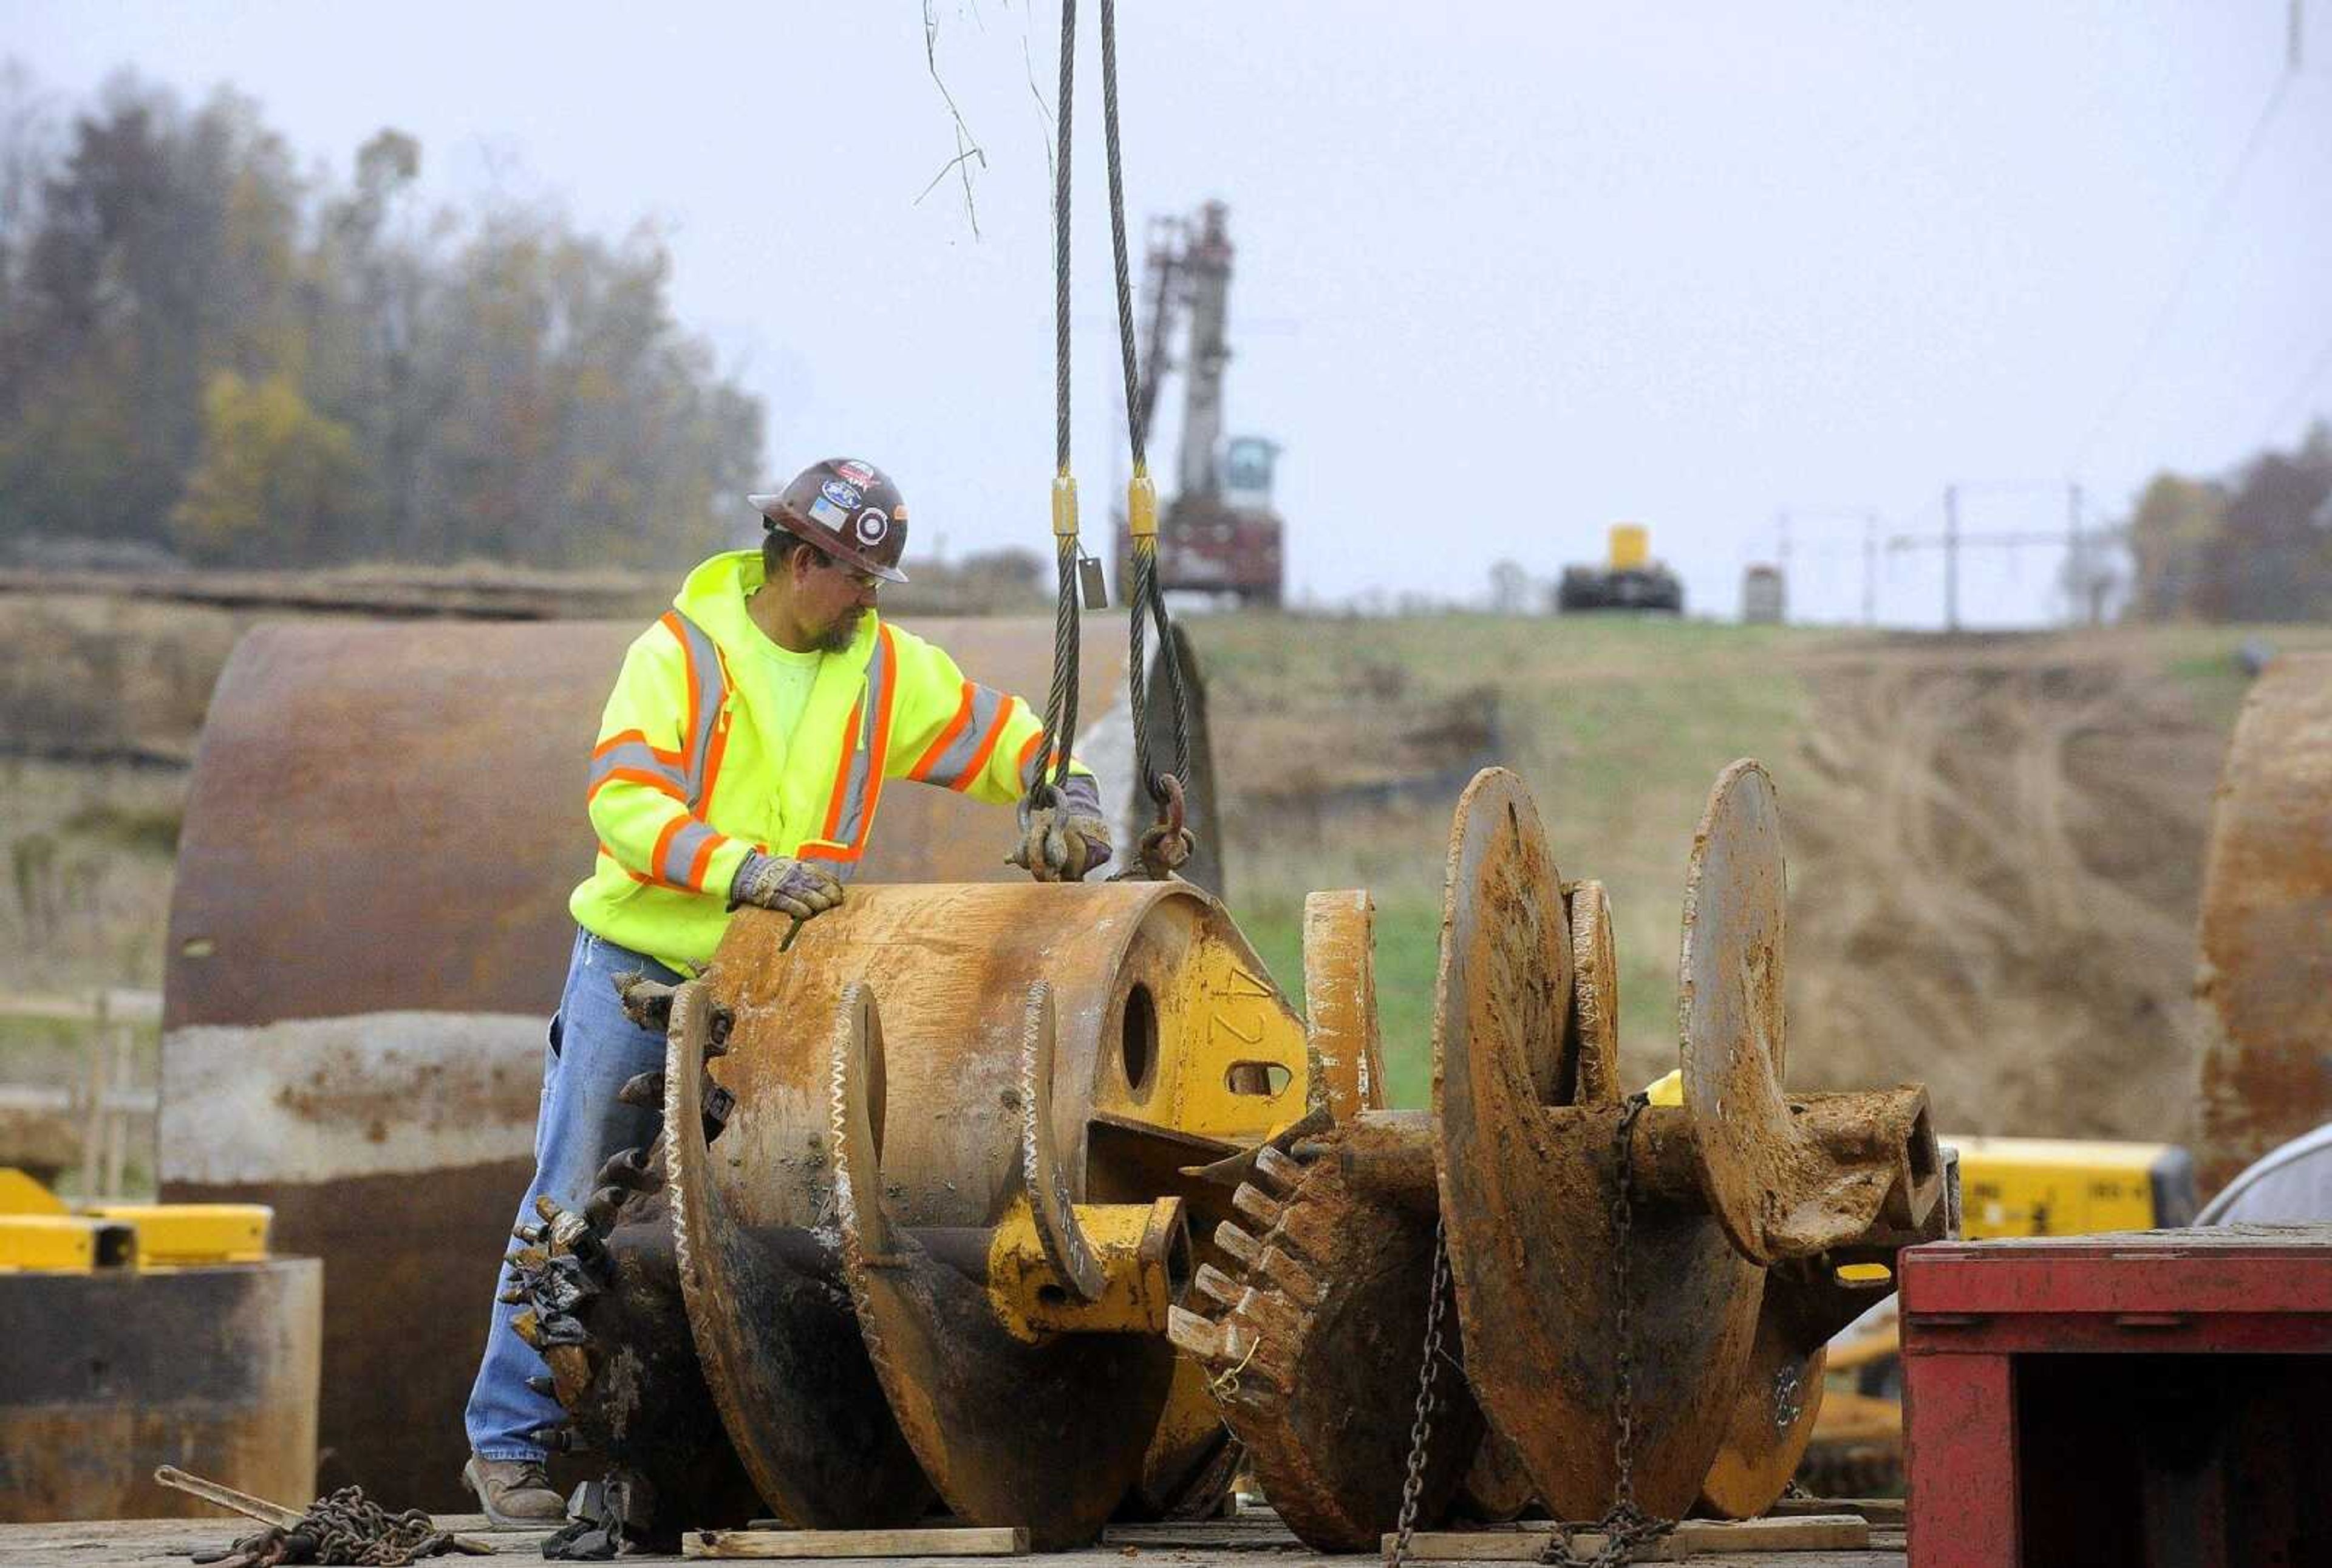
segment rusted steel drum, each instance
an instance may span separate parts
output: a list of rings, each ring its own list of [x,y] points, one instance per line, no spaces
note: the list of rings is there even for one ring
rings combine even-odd
[[[0,1275],[0,1523],[180,1515],[216,1519],[213,1507],[153,1481],[158,1465],[173,1465],[271,1499],[303,1504],[315,1495],[323,1269],[313,1258],[282,1258],[248,1264]]]
[[[182,832],[167,961],[159,1169],[166,1199],[256,1200],[274,1206],[276,1243],[329,1266],[320,1483],[357,1481],[397,1506],[466,1507],[457,1477],[465,1447],[459,1417],[478,1360],[504,1238],[528,1177],[545,1037],[573,931],[566,903],[594,853],[582,781],[599,713],[636,624],[429,625],[329,623],[261,626],[239,644],[211,702]],[[1009,881],[1010,816],[940,789],[889,788],[861,881]],[[1088,623],[1077,750],[1095,769],[1129,846],[1138,819],[1122,625]],[[988,619],[912,623],[978,680],[1042,701],[1051,675],[1051,622]],[[1201,689],[1193,682],[1191,812],[1204,855],[1185,874],[1219,886]],[[1163,684],[1153,679],[1152,753],[1165,767],[1173,755]]]
[[[2202,1037],[2197,1183],[2203,1199],[2279,1144],[2332,1119],[2332,654],[2281,656],[2253,685],[2240,718],[2219,784],[2205,869],[2196,986]]]

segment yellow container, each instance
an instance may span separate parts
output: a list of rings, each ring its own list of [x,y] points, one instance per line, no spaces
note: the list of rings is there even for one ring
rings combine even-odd
[[[1641,524],[1617,524],[1610,527],[1609,532],[1610,568],[1614,570],[1627,570],[1643,566],[1649,560],[1649,530]]]
[[[86,1272],[116,1267],[129,1261],[133,1249],[133,1233],[127,1225],[82,1216],[51,1214],[0,1214],[0,1273],[59,1271]]]
[[[136,1261],[139,1267],[254,1262],[267,1258],[272,1209],[263,1204],[95,1204],[83,1210],[88,1216],[134,1226]]]
[[[1964,1236],[1970,1238],[2080,1235],[2187,1224],[2193,1214],[2193,1164],[2184,1148],[2164,1144],[2001,1137],[1947,1137],[1959,1152]]]

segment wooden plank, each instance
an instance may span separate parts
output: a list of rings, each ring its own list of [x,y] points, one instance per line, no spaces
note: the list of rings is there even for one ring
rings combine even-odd
[[[1744,1521],[1683,1520],[1653,1549],[1638,1560],[1675,1562],[1706,1554],[1858,1550],[1869,1546],[1869,1522],[1849,1514],[1788,1518],[1771,1517]],[[1467,1532],[1416,1532],[1410,1555],[1421,1560],[1486,1562],[1536,1561],[1552,1525]],[[1572,1536],[1572,1553],[1587,1556],[1602,1548],[1606,1537],[1589,1529]],[[1395,1537],[1387,1535],[1383,1542],[1389,1554]]]
[[[779,1559],[1020,1556],[1029,1553],[1028,1534],[1024,1527],[961,1527],[853,1530],[739,1530],[688,1532],[683,1538],[683,1555],[691,1559]]]
[[[1770,1516],[1785,1517],[1849,1514],[1863,1517],[1875,1526],[1902,1527],[1907,1517],[1907,1501],[1899,1497],[1832,1498],[1784,1496],[1776,1500],[1768,1510]]]
[[[1181,1548],[1290,1548],[1302,1544],[1275,1514],[1238,1520],[1222,1519],[1113,1525],[1104,1529],[1101,1544],[1110,1547]]]

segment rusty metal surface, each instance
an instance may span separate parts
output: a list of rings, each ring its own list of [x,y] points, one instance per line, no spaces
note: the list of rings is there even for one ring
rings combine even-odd
[[[1373,904],[1364,889],[1310,893],[1305,900],[1302,944],[1312,1104],[1342,1121],[1384,1104],[1384,1074],[1379,1034],[1373,959]]]
[[[1574,970],[1558,873],[1530,795],[1512,772],[1486,769],[1467,789],[1453,826],[1435,1018],[1435,1107],[1440,1190],[1471,1382],[1487,1414],[1512,1441],[1542,1496],[1564,1518],[1597,1517],[1613,1496],[1614,1295],[1610,1154],[1620,1107],[1604,1088],[1593,1101],[1559,1098],[1565,1077],[1587,1091],[1596,1075],[1565,1071]],[[1651,1514],[1676,1515],[1693,1501],[1716,1448],[1750,1346],[1759,1302],[1759,1271],[1735,1255],[1715,1220],[1689,1202],[1639,1202],[1633,1223],[1631,1315],[1635,1331],[1636,1496]]]
[[[169,1269],[0,1275],[0,1521],[213,1516],[205,1504],[153,1483],[157,1465],[179,1465],[246,1492],[304,1503],[315,1495],[322,1270],[313,1259],[281,1258],[260,1263]]]
[[[772,1224],[757,1235],[742,1228],[727,1201],[702,1129],[702,1091],[712,997],[706,985],[683,986],[674,1002],[665,1076],[667,1179],[677,1270],[704,1379],[737,1453],[766,1502],[800,1527],[875,1527],[911,1524],[928,1508],[932,1492],[878,1384],[850,1302],[835,1279],[796,1264]],[[814,1255],[832,1251],[831,1239],[801,1235]]]
[[[260,626],[239,645],[215,693],[184,819],[167,959],[161,1188],[170,1200],[260,1200],[276,1207],[278,1246],[326,1259],[336,1286],[325,1331],[324,1477],[433,1507],[464,1506],[460,1410],[478,1359],[496,1257],[525,1179],[542,1042],[572,932],[566,900],[592,856],[580,780],[599,712],[637,623],[427,626],[339,623]],[[866,879],[1008,880],[1009,814],[935,789],[890,789],[864,873]],[[908,622],[989,684],[1041,694],[1050,676],[1050,622],[989,619]],[[1123,639],[1091,636],[1084,658],[1085,709],[1104,729],[1122,690]],[[1191,877],[1219,878],[1200,689],[1193,690],[1199,778],[1189,793],[1202,844]],[[1097,744],[1131,753],[1131,723]]]
[[[1063,1549],[1090,1542],[1138,1481],[1172,1377],[1174,1353],[1161,1339],[1135,1334],[1056,1334],[1034,1343],[1014,1336],[992,1309],[987,1289],[936,1259],[891,1210],[886,1151],[877,1141],[870,1100],[884,1047],[879,1006],[871,989],[855,983],[845,989],[830,1037],[829,1102],[834,1201],[846,1276],[866,1350],[905,1436],[941,1497],[958,1515],[976,1525],[1024,1526],[1038,1550]]]
[[[1783,1004],[1785,872],[1780,808],[1770,778],[1759,764],[1744,759],[1720,774],[1695,837],[1687,877],[1679,978],[1683,1089],[1707,1200],[1741,1256],[1762,1265],[1812,1256],[1853,1241],[1879,1221],[1882,1206],[1894,1201],[1893,1223],[1908,1228],[1923,1221],[1943,1195],[1942,1165],[1922,1088],[1791,1095],[1782,1087],[1787,1029]]]
[[[245,636],[222,674],[208,713],[186,814],[170,923],[164,1024],[250,1023],[416,1008],[549,1013],[572,928],[567,895],[590,870],[594,840],[585,812],[583,774],[602,707],[637,624],[567,621],[544,625],[266,624]],[[1004,881],[1009,817],[949,790],[901,786],[884,792],[880,826],[860,875],[868,881]],[[1050,622],[940,619],[910,626],[950,651],[968,674],[1008,691],[1042,693],[1050,677]],[[1121,686],[1123,647],[1090,638],[1083,669],[1087,711],[1098,714]]]
[[[1157,1178],[1191,1162],[1184,1114],[1197,1104],[1222,1138],[1257,1139],[1304,1111],[1303,1027],[1219,906],[1203,892],[1181,884],[856,886],[846,904],[808,924],[789,952],[778,951],[788,923],[762,912],[741,912],[706,978],[738,1021],[712,1076],[737,1097],[715,1178],[741,1224],[816,1226],[832,1216],[831,1178],[820,1152],[828,1132],[826,1041],[800,1020],[830,1018],[846,985],[865,980],[884,989],[884,1103],[917,1108],[880,1126],[892,1210],[907,1226],[995,1226],[1021,1190],[1021,1054],[1028,982],[1048,980],[1056,1033],[1052,1133],[1067,1187],[1078,1202],[1146,1201],[1177,1189]],[[1276,1089],[1246,1094],[1225,1087],[1225,1063],[1261,1053],[1278,1069]],[[1094,1133],[1096,1112],[1108,1113],[1110,1136]]]
[[[2196,1181],[2198,1197],[2206,1200],[2251,1162],[2332,1117],[2332,654],[2283,655],[2253,684],[2238,723],[2217,790],[2202,898],[2197,994],[2202,1037]]]
[[[1300,1539],[1318,1551],[1371,1551],[1397,1522],[1407,1464],[1435,1242],[1434,1214],[1362,1190],[1347,1177],[1340,1146],[1352,1130],[1343,1127],[1308,1143],[1309,1160],[1265,1159],[1249,1177],[1226,1267],[1202,1270],[1191,1312],[1178,1322],[1178,1341],[1199,1356],[1214,1377],[1223,1412],[1275,1509]],[[1420,1498],[1420,1522],[1438,1522],[1473,1466],[1485,1426],[1456,1357],[1440,1369],[1434,1429]],[[1481,1477],[1492,1507],[1500,1506],[1515,1487],[1492,1468]],[[1427,1152],[1429,1192],[1429,1137],[1419,1124],[1410,1133]]]

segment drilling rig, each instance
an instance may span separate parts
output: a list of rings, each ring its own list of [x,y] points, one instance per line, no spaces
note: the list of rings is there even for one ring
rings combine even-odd
[[[1133,416],[1141,430],[1151,430],[1165,371],[1177,367],[1168,347],[1187,321],[1187,349],[1180,364],[1186,383],[1174,494],[1159,526],[1158,570],[1161,588],[1231,596],[1243,605],[1277,606],[1282,597],[1284,523],[1269,501],[1278,444],[1256,436],[1223,437],[1223,375],[1231,353],[1227,341],[1228,298],[1233,248],[1227,235],[1227,205],[1209,201],[1194,218],[1153,217],[1149,228],[1143,288],[1144,349]],[[1118,569],[1122,598],[1131,581],[1130,541],[1122,530]]]

